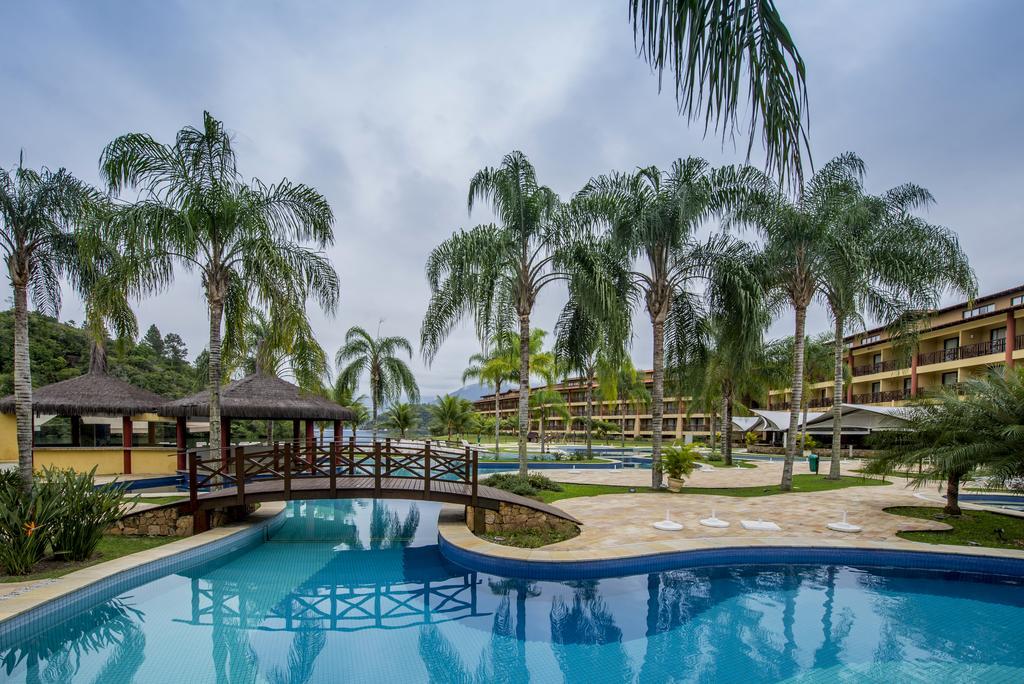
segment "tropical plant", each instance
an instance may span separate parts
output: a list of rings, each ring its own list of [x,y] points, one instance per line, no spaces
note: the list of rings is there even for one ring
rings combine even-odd
[[[54,488],[41,487],[34,481],[26,492],[20,474],[18,479],[6,478],[0,483],[0,565],[8,575],[25,575],[44,557],[52,535],[53,527],[61,513],[62,503],[61,493]]]
[[[330,367],[327,354],[317,341],[305,312],[288,303],[274,305],[269,311],[250,309],[237,334],[232,337],[230,346],[226,343],[223,348],[223,359],[229,375],[237,370],[244,374],[264,374],[282,378],[291,377],[304,390],[319,392],[323,391],[324,378],[329,374]]]
[[[81,264],[89,261],[88,256],[80,253],[79,235],[104,202],[101,194],[63,169],[52,171],[46,168],[38,171],[25,167],[22,154],[16,167],[9,169],[0,168],[0,251],[6,264],[14,301],[14,389],[19,469],[26,494],[31,486],[33,473],[32,382],[29,352],[29,295],[38,309],[55,316],[60,308],[61,298],[60,279],[64,277],[77,278]]]
[[[534,473],[523,476],[517,473],[497,473],[485,478],[483,484],[524,496],[535,496],[541,491],[562,491],[562,485],[540,474]]]
[[[417,426],[419,418],[418,413],[413,405],[409,403],[397,403],[392,405],[385,417],[384,424],[386,428],[399,430],[400,438],[404,440],[408,432]]]
[[[866,315],[889,324],[895,338],[913,337],[915,323],[921,312],[937,308],[945,291],[953,290],[971,299],[977,294],[976,279],[956,235],[948,229],[930,224],[911,214],[914,209],[929,205],[933,198],[927,190],[912,184],[903,184],[879,196],[861,195],[855,197],[840,214],[835,228],[841,240],[855,246],[854,258],[847,257],[841,267],[821,274],[820,298],[826,305],[834,323],[833,348],[833,390],[832,394],[833,432],[829,479],[840,479],[843,386],[844,370],[846,326],[862,324]]]
[[[630,15],[639,52],[658,74],[660,83],[665,69],[673,73],[678,107],[691,120],[703,117],[705,129],[721,129],[723,136],[732,134],[739,120],[741,93],[745,86],[750,107],[748,158],[758,131],[765,147],[769,173],[776,171],[800,184],[803,178],[802,154],[807,148],[807,102],[805,65],[790,34],[772,0],[629,0]]]
[[[468,400],[454,395],[447,394],[437,397],[435,404],[430,407],[433,416],[435,430],[446,433],[448,441],[451,441],[453,433],[463,434],[470,426],[473,414],[472,405]]]
[[[411,369],[398,355],[403,352],[411,358],[413,349],[407,339],[399,336],[373,337],[365,329],[354,325],[347,331],[344,345],[337,351],[336,360],[339,370],[339,382],[346,386],[357,387],[361,377],[365,372],[369,377],[369,392],[371,405],[372,437],[376,441],[377,433],[378,411],[382,406],[396,402],[404,395],[412,402],[419,401],[419,389]]]
[[[612,422],[603,420],[594,420],[590,422],[593,431],[599,439],[604,440],[607,445],[609,435],[614,434],[620,431],[620,426]]]
[[[674,445],[668,446],[665,450],[665,470],[669,477],[675,480],[682,480],[683,476],[691,474],[695,466],[695,462],[698,456],[694,444],[684,444],[682,445]]]
[[[365,403],[366,399],[365,395],[355,395],[355,388],[344,378],[340,378],[335,381],[330,393],[330,398],[336,403],[351,410],[357,415],[353,422],[353,436],[355,433],[355,428],[366,423],[369,418],[369,414]]]
[[[122,516],[126,508],[136,504],[139,496],[125,497],[127,485],[114,481],[95,486],[96,466],[88,472],[77,472],[72,469],[45,467],[42,471],[42,482],[36,486],[52,490],[52,496],[61,501],[59,512],[51,526],[49,540],[55,558],[72,561],[84,561],[92,556],[107,529]]]
[[[568,424],[571,417],[569,409],[561,392],[545,387],[531,393],[530,402],[531,418],[538,421],[539,434],[541,446],[541,453],[546,453],[547,442],[546,437],[546,425],[551,418],[560,418]]]
[[[147,134],[133,133],[118,137],[104,149],[100,162],[102,175],[114,193],[135,187],[141,194],[136,201],[117,212],[110,225],[126,261],[119,275],[130,292],[139,295],[164,289],[172,282],[175,263],[200,273],[209,315],[209,345],[210,447],[214,452],[221,448],[222,323],[224,342],[230,344],[253,307],[304,311],[306,299],[313,297],[327,312],[334,312],[339,296],[338,276],[321,250],[333,242],[333,214],[326,199],[314,189],[285,179],[270,187],[257,180],[247,184],[239,173],[231,140],[222,123],[205,111],[202,129],[188,126],[180,130],[172,144],[159,143]],[[313,242],[313,249],[303,246],[303,242]]]
[[[725,234],[717,234],[704,241],[697,240],[697,230],[717,211],[727,209],[760,187],[753,184],[761,179],[744,168],[713,171],[705,160],[693,157],[677,160],[667,175],[652,165],[630,174],[615,173],[592,179],[573,201],[581,213],[609,224],[608,238],[623,258],[618,267],[628,269],[626,300],[632,303],[643,301],[651,321],[653,337],[652,430],[652,487],[662,486],[661,461],[665,365],[686,366],[694,356],[695,333],[703,317],[714,311],[731,311],[740,317],[761,297],[759,284],[749,269],[749,247]],[[637,260],[647,267],[643,271],[630,271]],[[694,290],[696,285],[705,285],[708,295]],[[608,278],[618,283],[619,275]]]
[[[604,401],[615,401],[616,410],[626,414],[627,406],[632,414],[638,414],[651,404],[651,396],[639,372],[634,367],[631,359],[628,355],[619,360],[618,364],[611,366],[603,364],[598,367],[598,377],[599,389]],[[623,418],[623,424],[618,427],[621,440],[621,446],[625,446],[626,426]]]
[[[867,471],[877,473],[891,473],[898,469],[919,485],[932,480],[947,480],[945,513],[959,516],[959,490],[962,479],[982,466],[992,482],[1001,484],[1024,475],[1024,369],[1019,368],[1005,372],[993,370],[983,377],[969,380],[958,390],[947,389],[906,409],[907,429],[875,432],[873,436],[874,446],[882,449],[881,457],[871,460]]]
[[[500,424],[497,418],[500,414],[500,400],[501,388],[505,382],[514,382],[518,377],[516,358],[518,351],[518,343],[514,348],[510,345],[511,335],[499,335],[494,338],[493,344],[485,345],[484,351],[472,355],[469,360],[469,365],[463,373],[462,379],[463,383],[475,379],[494,388],[494,414],[496,419],[494,423],[495,453],[500,451]]]
[[[523,153],[516,151],[505,156],[498,168],[485,168],[476,173],[469,184],[468,205],[470,213],[479,202],[489,202],[500,223],[480,225],[468,231],[459,231],[432,251],[425,268],[432,295],[421,328],[421,347],[425,359],[430,362],[454,326],[465,316],[473,317],[479,337],[519,328],[518,452],[520,473],[527,471],[527,436],[529,419],[531,315],[538,295],[550,283],[569,278],[572,272],[572,252],[583,248],[571,241],[578,231],[569,230],[563,221],[558,197],[549,187],[538,184],[535,169]],[[591,283],[593,298],[613,296],[611,288],[600,281]]]
[[[748,451],[752,449],[757,443],[758,439],[758,434],[753,431],[747,431],[744,436],[744,440]]]

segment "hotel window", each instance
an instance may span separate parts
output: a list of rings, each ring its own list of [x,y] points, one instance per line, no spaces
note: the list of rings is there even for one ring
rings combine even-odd
[[[993,312],[995,309],[995,304],[989,304],[965,311],[961,314],[963,319],[967,319]]]
[[[1000,327],[990,331],[990,349],[991,353],[999,353],[1005,351],[1006,347],[1006,335],[1007,331],[1005,327]]]
[[[1024,295],[1019,295],[1011,298],[1011,306],[1016,306],[1024,304]]]
[[[903,391],[905,396],[909,397],[912,390],[912,378],[907,377],[903,379]]]
[[[945,339],[943,342],[944,360],[948,361],[957,359],[957,354],[956,354],[959,344],[959,337],[951,337]]]
[[[950,371],[942,374],[941,378],[941,382],[944,387],[955,386],[958,381],[958,371]]]
[[[870,394],[875,395],[880,394],[881,390],[881,382],[872,382],[870,389]]]
[[[880,341],[881,336],[877,334],[867,337],[861,339],[861,345],[869,344]]]

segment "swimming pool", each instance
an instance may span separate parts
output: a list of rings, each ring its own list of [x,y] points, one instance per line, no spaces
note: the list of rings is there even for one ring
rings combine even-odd
[[[55,616],[6,644],[0,631],[0,681],[164,682],[522,682],[713,681],[718,682],[949,681],[1024,682],[1024,653],[1019,640],[1024,627],[1024,583],[1019,579],[829,565],[705,567],[596,579],[538,581],[483,573],[449,561],[438,550],[435,522],[439,506],[428,502],[292,502],[267,539],[150,580],[61,619]]]

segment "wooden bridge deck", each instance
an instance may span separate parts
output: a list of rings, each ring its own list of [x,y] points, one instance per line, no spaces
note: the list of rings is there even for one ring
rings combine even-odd
[[[373,477],[337,475],[333,494],[328,477],[296,477],[291,479],[288,493],[282,480],[262,480],[246,481],[241,498],[236,487],[229,487],[197,495],[198,510],[207,510],[229,506],[272,501],[362,498],[428,500],[463,505],[472,505],[472,485],[464,482],[439,480],[430,480],[430,492],[424,493],[424,480],[405,477],[381,477],[378,491]],[[477,504],[480,509],[498,510],[500,503],[513,504],[542,512],[578,524],[578,520],[560,509],[536,500],[484,485],[477,485]]]

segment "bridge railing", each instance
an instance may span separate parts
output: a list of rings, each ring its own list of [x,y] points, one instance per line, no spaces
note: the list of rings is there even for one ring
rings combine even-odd
[[[293,480],[305,478],[326,478],[332,499],[336,494],[339,478],[372,478],[374,497],[380,497],[384,478],[421,481],[424,498],[429,498],[432,489],[440,482],[457,482],[470,485],[473,505],[477,504],[478,486],[478,451],[467,446],[460,448],[441,446],[430,441],[418,442],[385,440],[366,443],[351,437],[347,442],[335,441],[325,444],[298,440],[262,445],[258,448],[240,446],[223,448],[219,453],[213,450],[193,450],[188,453],[188,474],[190,501],[195,511],[200,492],[235,488],[238,505],[244,504],[246,486],[257,482],[282,481],[285,499],[290,499]]]

